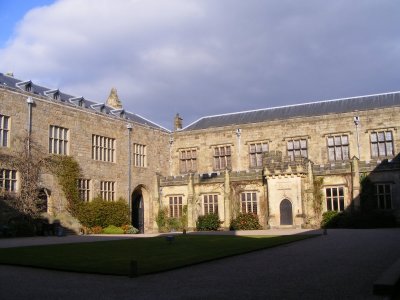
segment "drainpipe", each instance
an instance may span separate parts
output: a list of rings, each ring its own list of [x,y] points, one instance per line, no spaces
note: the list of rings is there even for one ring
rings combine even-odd
[[[241,135],[242,131],[239,127],[236,131],[236,134],[238,142],[237,157],[238,158],[237,161],[237,167],[240,172],[241,168]]]
[[[28,97],[26,101],[28,105],[28,122],[27,127],[28,137],[27,146],[28,154],[30,154],[30,143],[32,128],[32,107],[34,103],[34,101],[32,97]]]
[[[169,144],[169,169],[170,173],[169,171],[170,176],[172,176],[172,147],[174,142],[174,138],[171,136],[170,135]]]
[[[132,153],[131,144],[131,136],[132,128],[133,128],[132,124],[127,124],[126,127],[128,130],[128,197],[127,197],[130,214],[130,218],[132,218],[131,196],[131,188],[132,190],[131,183],[131,164],[132,166],[131,159],[131,151]]]
[[[359,135],[359,131],[358,127],[360,123],[360,117],[358,116],[354,116],[354,123],[356,127],[357,141],[358,158],[359,160],[360,158],[360,148]]]

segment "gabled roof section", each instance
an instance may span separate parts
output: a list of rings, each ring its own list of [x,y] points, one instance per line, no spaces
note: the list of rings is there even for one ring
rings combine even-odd
[[[400,106],[400,92],[387,93],[330,100],[301,104],[277,107],[248,111],[239,112],[217,115],[203,117],[182,129],[184,131],[198,130],[219,127],[263,122],[302,117],[308,117],[343,113],[389,107]]]
[[[133,113],[123,110],[117,115],[115,108],[110,107],[103,103],[98,103],[88,100],[83,97],[78,97],[64,93],[56,89],[52,89],[40,86],[35,84],[29,80],[27,81],[23,81],[7,75],[0,73],[0,86],[3,86],[18,90],[21,90],[21,86],[29,83],[31,87],[30,91],[26,91],[26,92],[45,97],[50,100],[55,102],[62,103],[69,106],[79,106],[86,109],[112,116],[117,117],[143,125],[167,132],[171,132],[169,130],[145,118]],[[53,96],[57,93],[57,97]]]

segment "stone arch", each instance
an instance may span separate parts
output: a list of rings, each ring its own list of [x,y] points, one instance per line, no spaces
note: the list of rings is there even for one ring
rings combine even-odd
[[[283,199],[280,204],[280,225],[293,225],[293,209],[291,201],[287,199]]]
[[[47,213],[49,208],[49,204],[51,195],[51,191],[49,189],[45,188],[40,188],[38,194],[38,206],[37,206],[40,213]]]
[[[131,216],[132,226],[138,229],[140,233],[144,233],[145,227],[146,222],[148,222],[148,211],[149,207],[145,207],[150,204],[148,189],[143,185],[138,185],[133,191],[131,197]]]

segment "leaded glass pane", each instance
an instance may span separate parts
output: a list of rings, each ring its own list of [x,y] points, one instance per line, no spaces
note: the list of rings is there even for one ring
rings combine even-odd
[[[391,141],[392,139],[392,132],[391,131],[387,131],[385,134],[386,138],[386,141]]]
[[[307,141],[303,139],[300,141],[301,145],[302,150],[303,149],[307,148]]]

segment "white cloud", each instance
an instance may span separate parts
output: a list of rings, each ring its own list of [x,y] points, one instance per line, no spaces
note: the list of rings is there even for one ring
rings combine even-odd
[[[11,41],[0,52],[0,72],[13,71],[16,77],[26,79],[96,101],[105,101],[111,87],[116,86],[126,108],[169,127],[176,112],[180,112],[187,123],[203,115],[280,105],[287,103],[380,92],[398,89],[399,77],[395,71],[400,68],[399,39],[398,33],[400,9],[395,0],[373,1],[356,0],[350,5],[344,0],[327,3],[315,0],[305,1],[219,0],[60,0],[52,5],[32,10],[20,22]]]

